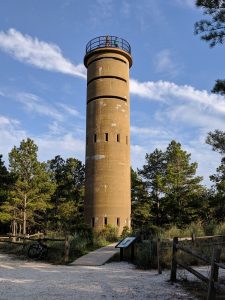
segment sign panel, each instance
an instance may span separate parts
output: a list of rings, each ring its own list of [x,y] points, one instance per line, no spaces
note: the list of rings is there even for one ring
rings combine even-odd
[[[115,247],[118,248],[126,248],[130,246],[136,239],[136,237],[126,237],[126,238],[120,241]]]

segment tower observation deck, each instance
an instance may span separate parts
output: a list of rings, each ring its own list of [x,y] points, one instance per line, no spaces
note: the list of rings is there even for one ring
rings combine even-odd
[[[131,48],[128,42],[121,38],[114,36],[100,36],[89,41],[86,47],[86,53],[84,59],[84,63],[87,68],[87,102],[86,125],[86,172],[85,195],[85,220],[94,230],[98,230],[109,224],[118,228],[118,233],[122,232],[124,226],[130,227],[131,201],[130,170],[130,109],[129,86],[129,69],[132,65]]]

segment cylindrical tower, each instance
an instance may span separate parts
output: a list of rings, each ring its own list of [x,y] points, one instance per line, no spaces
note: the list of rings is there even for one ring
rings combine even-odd
[[[130,227],[131,201],[130,170],[130,110],[129,87],[129,69],[132,64],[131,49],[129,43],[123,39],[113,36],[102,36],[94,39],[89,42],[86,47],[86,54],[84,58],[84,63],[87,68],[87,103],[86,126],[86,173],[85,196],[85,217],[86,221],[94,230],[98,230],[109,224],[118,227],[118,232],[121,233],[124,226]]]

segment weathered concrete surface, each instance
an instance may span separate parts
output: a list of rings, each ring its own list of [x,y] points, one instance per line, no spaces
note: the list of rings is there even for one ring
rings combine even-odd
[[[117,228],[120,235],[125,225],[130,227],[131,203],[130,164],[130,108],[129,85],[129,69],[132,63],[132,56],[122,49],[106,48],[99,48],[87,54],[84,59],[87,70],[87,103],[86,126],[86,155],[85,170],[86,174],[85,195],[85,218],[88,225],[92,226],[94,230],[102,230],[109,223]]]
[[[117,253],[119,252],[119,249],[115,248],[116,243],[109,245],[96,250],[89,253],[88,254],[81,257],[74,261],[71,265],[84,266],[100,266],[104,264],[110,259]]]

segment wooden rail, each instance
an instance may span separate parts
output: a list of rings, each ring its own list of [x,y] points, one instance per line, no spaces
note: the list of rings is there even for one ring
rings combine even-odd
[[[170,279],[172,282],[176,282],[177,270],[177,265],[185,269],[204,282],[208,285],[208,291],[207,300],[216,300],[216,290],[225,293],[225,285],[219,284],[218,281],[219,268],[225,269],[225,264],[219,262],[221,253],[221,248],[214,248],[212,257],[210,258],[198,253],[198,252],[189,247],[179,245],[178,237],[174,237],[173,241],[172,250],[172,255],[171,272]],[[182,251],[211,265],[210,275],[209,278],[200,273],[191,267],[187,265],[179,259],[178,260],[177,253],[178,251]],[[224,242],[221,242],[220,245],[224,244]],[[215,237],[221,237],[220,235]],[[212,238],[212,236],[209,237]]]
[[[39,239],[41,239],[47,241],[59,242],[63,242],[66,240],[64,239],[57,239],[45,237],[44,238],[43,234],[41,238],[39,234],[37,238],[32,238],[35,236],[37,236],[37,234],[32,234],[34,235],[26,236],[8,236],[0,236],[0,243],[5,243],[18,244],[22,244],[22,242],[16,241],[12,241],[11,238],[17,238],[23,240],[35,241]]]

